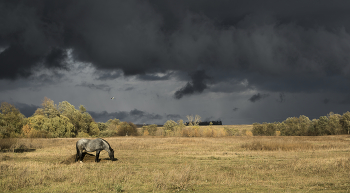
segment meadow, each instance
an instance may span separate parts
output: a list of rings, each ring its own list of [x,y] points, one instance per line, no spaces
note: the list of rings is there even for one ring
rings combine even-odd
[[[0,144],[3,148],[0,153],[0,189],[4,192],[175,192],[179,191],[186,192],[350,192],[350,135],[343,135],[299,137],[293,136],[248,136],[243,135],[227,137],[158,137],[150,136],[105,138],[110,144],[115,152],[116,161],[110,161],[107,152],[101,151],[99,164],[94,162],[94,153],[86,154],[83,163],[75,163],[75,142],[80,138],[20,139],[1,139]],[[243,126],[239,129],[249,129],[249,126]],[[6,144],[14,144],[5,150]]]

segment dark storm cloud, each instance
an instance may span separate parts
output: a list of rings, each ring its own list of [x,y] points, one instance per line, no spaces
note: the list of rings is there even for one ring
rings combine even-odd
[[[78,85],[75,86],[77,86],[86,87],[91,89],[95,89],[109,92],[111,89],[112,88],[108,85],[104,84],[96,84],[84,82]]]
[[[209,79],[210,79],[210,77],[206,75],[204,70],[200,70],[195,72],[190,75],[191,79],[191,81],[189,82],[183,87],[177,91],[175,92],[174,96],[176,99],[180,99],[185,95],[190,95],[196,93],[201,93],[202,91],[208,87],[205,81]]]
[[[21,113],[27,117],[29,117],[33,115],[38,108],[40,108],[40,106],[37,106],[32,104],[28,105],[30,104],[20,103],[15,103],[14,106],[19,109]]]
[[[322,101],[324,104],[328,104],[330,101],[331,100],[327,98]]]
[[[340,100],[339,104],[346,105],[350,104],[350,96],[349,95],[344,98],[345,99]]]
[[[140,1],[136,0],[122,1],[103,1],[81,0],[71,1],[62,0],[58,1],[0,1],[0,48],[4,49],[0,54],[0,79],[15,79],[19,77],[29,77],[35,65],[42,64],[51,69],[66,68],[67,49],[72,49],[72,56],[75,61],[90,62],[97,70],[122,70],[125,76],[136,75],[143,80],[168,80],[168,76],[149,75],[156,72],[177,71],[188,73],[203,68],[212,79],[215,84],[219,84],[223,73],[240,74],[246,78],[250,86],[262,90],[280,92],[314,92],[325,91],[348,92],[350,72],[349,64],[350,58],[350,2],[318,0],[303,1],[299,0],[289,2],[273,0],[267,2],[255,0],[251,1],[208,1],[181,0],[177,1],[161,0]],[[174,95],[178,99],[186,95],[202,92],[207,86],[202,80],[198,82],[189,82]],[[109,73],[99,76],[98,80],[108,80],[118,78],[118,74]],[[212,69],[222,73],[211,74]],[[334,86],[338,80],[342,80],[339,86]]]
[[[258,101],[265,98],[269,96],[269,94],[261,94],[260,93],[253,95],[250,99],[249,97],[249,101],[254,102]]]
[[[105,111],[99,112],[95,112],[89,111],[90,115],[97,121],[107,122],[106,121],[110,120],[108,119],[112,119],[116,118],[122,121],[132,122],[137,123],[151,122],[158,121],[164,118],[163,117],[162,115],[145,112],[137,109],[135,109],[128,112],[124,111],[116,112],[109,113]]]

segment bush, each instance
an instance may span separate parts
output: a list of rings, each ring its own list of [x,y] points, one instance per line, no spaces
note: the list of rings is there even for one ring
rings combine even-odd
[[[224,127],[225,132],[226,130],[227,136],[233,136],[237,134],[238,134],[238,129],[236,129],[233,127],[229,128],[231,127]]]
[[[12,138],[8,138],[6,139],[1,139],[0,142],[0,151],[6,150],[9,149],[17,143],[17,139]]]
[[[163,126],[165,131],[166,130],[174,131],[175,129],[178,125],[175,121],[171,120],[169,120],[167,121],[166,122]]]
[[[144,134],[146,133],[148,135],[155,136],[158,129],[156,124],[154,124],[150,125],[146,126],[146,125],[142,127],[143,133],[142,131],[143,135],[147,136]]]

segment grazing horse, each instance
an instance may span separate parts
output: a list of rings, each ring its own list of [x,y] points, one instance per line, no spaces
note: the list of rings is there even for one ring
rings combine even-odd
[[[82,139],[78,140],[76,144],[76,148],[77,152],[75,161],[78,161],[79,158],[82,163],[83,155],[82,157],[82,153],[85,149],[86,152],[92,152],[96,151],[96,155],[95,162],[99,162],[99,155],[102,150],[104,150],[108,152],[109,156],[112,161],[114,160],[114,151],[111,147],[108,142],[103,139],[97,138],[97,139],[90,140],[92,139]]]

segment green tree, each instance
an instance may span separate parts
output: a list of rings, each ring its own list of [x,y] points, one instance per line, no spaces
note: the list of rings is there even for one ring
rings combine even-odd
[[[332,112],[330,112],[327,116],[329,121],[328,124],[328,129],[327,129],[331,134],[335,135],[342,134],[342,125],[340,123],[341,115],[339,114],[335,114]]]
[[[98,127],[100,131],[104,131],[107,130],[108,126],[107,124],[102,122],[98,122],[97,125],[98,123]]]
[[[318,119],[316,127],[317,128],[316,131],[318,131],[314,134],[319,135],[329,135],[331,134],[328,129],[329,127],[328,128],[329,124],[328,126],[329,121],[327,116],[322,116]]]
[[[284,122],[283,120],[283,126],[284,128],[279,131],[281,131],[281,135],[292,136],[304,136],[308,134],[309,127],[311,126],[311,122],[308,117],[302,115],[298,117],[300,118],[294,117],[287,118]]]
[[[59,113],[69,118],[70,122],[74,125],[74,129],[71,131],[74,132],[76,136],[79,132],[90,133],[90,130],[96,128],[90,128],[91,124],[93,121],[93,119],[89,113],[88,113],[83,105],[80,105],[79,110],[75,109],[75,107],[68,102],[64,101],[59,103],[58,108]]]
[[[345,113],[344,113],[340,119],[340,123],[342,126],[343,130],[346,134],[347,131],[347,134],[350,134],[350,113],[349,111]]]
[[[42,137],[72,137],[75,135],[72,131],[74,128],[73,124],[70,121],[68,117],[61,115],[60,117],[48,118],[46,116],[42,115],[35,115],[33,116],[28,118],[27,124],[30,128],[30,133],[34,133],[37,131],[45,136]],[[39,136],[33,136],[36,137],[41,137]]]
[[[90,128],[89,133],[90,136],[97,136],[100,132],[98,125],[96,122],[91,122],[89,128]]]
[[[0,138],[9,137],[15,137],[21,134],[23,125],[24,125],[25,120],[25,116],[14,106],[6,102],[2,102],[0,108],[1,113],[0,114]]]

